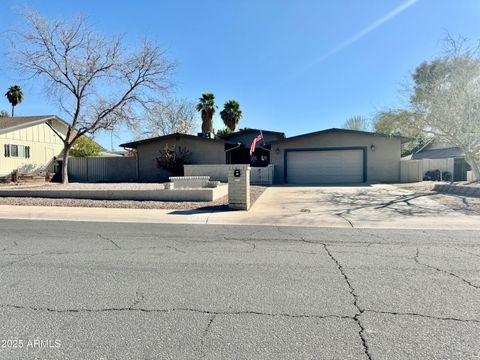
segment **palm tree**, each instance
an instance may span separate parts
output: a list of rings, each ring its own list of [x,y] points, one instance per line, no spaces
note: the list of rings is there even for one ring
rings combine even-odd
[[[224,109],[220,113],[222,119],[225,125],[233,132],[240,121],[242,117],[242,111],[240,110],[240,106],[238,102],[234,100],[228,100],[224,105]]]
[[[10,86],[6,94],[5,95],[12,106],[12,117],[14,116],[14,112],[15,106],[22,102],[24,98],[23,92],[22,92],[21,88],[17,85],[12,85],[14,86]]]
[[[213,128],[213,117],[215,113],[216,108],[215,101],[215,97],[213,93],[203,93],[201,98],[199,98],[199,101],[196,106],[197,111],[201,111],[202,125],[202,133],[211,133]]]

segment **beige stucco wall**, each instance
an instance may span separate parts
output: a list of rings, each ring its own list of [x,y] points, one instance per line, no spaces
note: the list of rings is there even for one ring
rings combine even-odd
[[[0,134],[0,176],[4,176],[9,174],[13,171],[17,169],[22,172],[31,172],[45,169],[52,161],[54,156],[60,155],[63,149],[63,145],[61,140],[51,129],[47,124],[40,124],[33,126],[2,134]],[[4,148],[4,144],[21,145],[30,146],[30,158],[25,158],[5,157]]]
[[[186,138],[180,137],[176,139],[172,138],[139,145],[137,149],[139,177],[139,181],[152,182],[159,182],[168,181],[168,177],[172,175],[164,170],[158,168],[156,159],[159,155],[159,151],[164,148],[166,144],[173,145],[177,148],[180,146],[185,147],[192,153],[190,164],[225,164],[225,158],[224,143],[220,142],[208,141],[192,138]]]
[[[270,163],[274,165],[274,175],[275,183],[284,183],[284,159],[285,149],[331,148],[340,147],[367,147],[367,182],[396,182],[400,181],[400,161],[401,147],[400,140],[396,138],[389,138],[364,134],[336,133],[324,133],[322,134],[308,136],[277,144],[272,144],[271,150],[271,159]],[[375,145],[375,151],[370,150],[371,144]],[[275,150],[279,148],[279,153]]]

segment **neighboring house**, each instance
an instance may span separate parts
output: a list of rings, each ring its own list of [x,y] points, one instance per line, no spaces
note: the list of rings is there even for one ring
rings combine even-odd
[[[167,144],[185,147],[192,153],[191,164],[222,164],[249,163],[253,166],[265,166],[273,163],[275,183],[304,184],[337,184],[372,182],[400,182],[400,153],[401,143],[408,140],[401,137],[389,137],[367,132],[339,129],[330,129],[287,138],[282,132],[262,131],[266,142],[259,144],[251,159],[249,153],[251,141],[260,133],[256,128],[226,135],[219,139],[212,139],[204,137],[181,134],[174,134],[122,144],[124,148],[137,149],[139,180],[144,181],[165,181],[169,174],[164,170],[158,168],[156,161],[160,150]]]
[[[56,133],[64,134],[66,129],[65,123],[60,119],[55,116],[32,116],[28,117],[0,117],[0,177],[6,176],[17,170],[22,173],[27,173],[46,170],[53,170],[52,166],[54,158],[62,153],[63,147],[62,141]]]
[[[453,147],[449,144],[443,143],[433,140],[432,140],[410,156],[409,159],[413,160],[434,159],[449,159],[453,158],[453,181],[463,181],[467,180],[467,171],[471,170],[470,165],[466,162],[464,153],[459,147]]]

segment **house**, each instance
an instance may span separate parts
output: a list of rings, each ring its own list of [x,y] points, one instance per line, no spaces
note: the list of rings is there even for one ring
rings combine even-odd
[[[339,129],[329,129],[287,138],[283,132],[262,131],[265,141],[257,146],[255,153],[250,157],[249,151],[251,143],[261,130],[255,128],[226,135],[219,139],[182,134],[174,134],[122,144],[124,148],[135,149],[137,153],[138,172],[140,181],[166,181],[170,173],[158,168],[156,159],[159,155],[159,151],[167,145],[187,148],[192,154],[190,164],[242,164],[249,163],[253,166],[261,166],[274,165],[274,182],[280,184],[339,184],[370,182],[400,182],[400,153],[401,143],[408,140],[401,137],[390,137],[368,132]]]
[[[391,137],[368,132],[333,128],[269,142],[271,149],[271,159],[270,163],[274,165],[274,182],[290,184],[341,184],[371,182],[400,182],[400,165],[401,143],[408,140],[397,136]]]
[[[270,145],[267,145],[267,142],[285,139],[285,134],[282,132],[254,129],[246,129],[221,136],[221,138],[236,145],[227,146],[226,152],[227,150],[226,164],[249,164],[252,166],[256,166],[260,167],[270,164]],[[263,143],[258,145],[254,154],[250,157],[250,147],[255,137],[257,137],[261,132],[264,139]]]
[[[120,146],[128,149],[132,149],[136,150],[138,179],[141,181],[150,182],[166,181],[171,174],[167,171],[158,167],[157,162],[161,150],[168,146],[175,146],[176,149],[182,148],[188,150],[191,154],[190,162],[193,164],[225,164],[226,158],[226,145],[236,145],[222,139],[212,139],[207,137],[176,133],[164,136],[160,136],[122,144]]]
[[[65,123],[60,119],[52,115],[46,116],[10,117],[0,117],[0,177],[7,176],[16,170],[22,173],[27,173],[48,170],[53,170],[52,166],[54,158],[62,153],[63,147],[63,143],[61,139],[56,133],[64,134],[66,129]]]
[[[431,140],[417,151],[409,156],[409,160],[438,159],[453,159],[453,172],[453,181],[467,181],[467,172],[471,170],[470,165],[466,162],[463,150],[457,147],[454,147],[449,144],[444,143],[435,140]]]

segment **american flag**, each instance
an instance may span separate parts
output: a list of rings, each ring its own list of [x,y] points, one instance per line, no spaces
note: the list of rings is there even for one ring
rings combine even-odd
[[[250,150],[250,157],[254,153],[256,146],[257,143],[264,140],[263,135],[261,130],[260,129],[260,134],[255,137],[251,145]]]

